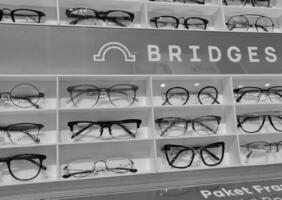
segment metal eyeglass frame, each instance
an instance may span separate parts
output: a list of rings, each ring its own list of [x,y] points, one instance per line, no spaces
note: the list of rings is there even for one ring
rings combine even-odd
[[[242,0],[241,5],[244,6],[246,5],[248,1],[251,2],[253,7],[257,6],[256,5],[255,1],[256,2],[260,1],[258,0],[246,0],[243,2]],[[228,5],[228,0],[223,0],[223,2],[227,7]],[[267,6],[263,6],[265,7],[269,7],[270,5],[270,0],[267,0]]]

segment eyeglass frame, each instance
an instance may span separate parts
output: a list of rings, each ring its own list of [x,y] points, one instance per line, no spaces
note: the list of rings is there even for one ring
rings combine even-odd
[[[9,128],[13,126],[20,125],[24,125],[28,124],[32,125],[37,126],[39,132],[44,126],[43,124],[33,123],[14,123],[16,124],[12,124],[5,126],[0,126],[0,131],[5,131],[9,139],[12,140],[10,139],[11,137],[9,132]],[[35,143],[39,143],[40,141],[41,140],[37,137],[33,135],[28,132],[22,132],[31,138]]]
[[[71,137],[72,139],[76,137],[81,133],[94,125],[98,125],[100,128],[100,136],[104,135],[103,134],[103,129],[107,127],[108,129],[109,134],[112,135],[112,133],[111,126],[115,124],[116,124],[123,128],[127,134],[133,138],[134,138],[137,136],[124,126],[120,125],[123,123],[136,123],[137,127],[137,129],[139,129],[142,122],[142,120],[138,119],[124,119],[126,120],[110,121],[74,121],[68,122],[68,125],[71,131],[73,132],[73,126],[79,123],[92,123],[76,133],[73,133],[73,135]]]
[[[258,25],[256,24],[259,19],[264,17],[265,18],[271,19],[270,20],[272,24],[272,30],[271,32],[273,32],[275,26],[273,21],[272,18],[271,18],[267,16],[256,14],[241,14],[239,15],[234,15],[230,17],[229,18],[227,22],[224,24],[226,24],[229,31],[231,31],[235,28],[231,29],[229,29],[229,27],[230,23],[229,25],[230,20],[234,17],[238,17],[238,16],[242,17],[246,19],[248,23],[248,27],[246,27],[246,31],[248,31],[250,27],[256,26],[255,27],[258,32],[258,27],[259,27],[265,30],[265,32],[270,32],[270,31],[267,30],[266,31],[264,26]],[[254,24],[250,24],[250,22],[248,18],[245,16],[257,16],[257,18]]]
[[[30,11],[38,14],[38,21],[36,21],[36,23],[40,23],[41,22],[41,18],[45,16],[45,15],[46,14],[41,11],[30,9],[14,9],[12,10],[8,8],[4,8],[0,10],[0,21],[2,21],[4,15],[9,15],[12,20],[14,22],[16,22],[15,18],[15,14],[14,13],[21,10],[24,11]],[[4,10],[10,11],[10,13],[8,14],[9,13],[4,13]]]
[[[190,92],[185,88],[184,87],[176,86],[177,87],[172,87],[168,89],[165,93],[165,101],[161,104],[164,105],[167,103],[170,105],[172,105],[169,100],[168,95],[171,90],[176,89],[180,89],[184,90],[187,97],[186,98],[186,99],[182,105],[186,105],[186,104],[188,101],[190,96]],[[206,86],[202,88],[197,92],[194,93],[197,93],[197,98],[200,104],[204,104],[203,103],[200,98],[200,95],[202,91],[208,88],[211,88],[215,90],[216,94],[216,95],[212,103],[210,104],[220,104],[220,103],[217,99],[219,95],[219,93],[216,87],[212,86]]]
[[[16,85],[10,90],[12,91],[8,92],[0,92],[0,102],[2,101],[3,95],[5,98],[5,94],[7,96],[9,101],[11,101],[14,106],[21,108],[29,108],[33,106],[38,109],[41,107],[37,104],[39,102],[40,98],[46,97],[44,93],[39,91],[39,89],[35,86],[29,83],[21,83]],[[27,97],[16,97],[12,96],[13,90],[22,85],[27,85],[33,88],[34,89],[38,92],[38,96],[35,96],[37,98],[38,98],[36,102],[34,103],[30,100],[27,99],[32,97],[33,97],[33,96]],[[21,106],[20,106],[14,103],[13,98],[19,99],[23,99],[27,101],[32,105],[27,107]]]
[[[246,5],[248,1],[251,1],[253,7],[256,7],[255,3],[253,2],[258,0],[245,0],[245,2],[241,4],[244,6]],[[227,2],[227,0],[223,0],[224,4],[227,6],[229,6]],[[268,0],[268,5],[266,6],[263,7],[270,7],[270,0]]]
[[[251,145],[256,144],[265,144],[264,146],[268,147],[267,152],[268,150],[267,154],[268,153],[272,152],[272,148],[271,148],[274,144],[276,147],[276,152],[279,152],[279,148],[280,142],[282,146],[282,141],[269,143],[270,142],[260,141],[254,141],[256,142],[252,142],[242,145],[239,146],[242,148],[246,148],[249,153],[246,156],[247,159],[249,159],[252,153],[252,151],[250,151],[251,147]]]
[[[162,147],[161,151],[164,153],[165,153],[166,158],[169,165],[174,168],[182,169],[190,167],[192,164],[195,156],[195,152],[197,152],[200,156],[201,159],[206,166],[214,166],[218,165],[223,161],[225,152],[225,143],[223,142],[217,142],[209,144],[208,144],[204,146],[200,146],[192,147],[180,145],[170,144],[166,144]],[[203,149],[213,145],[217,145],[220,147],[222,147],[222,154],[221,158],[219,158],[215,155],[209,151],[207,151],[209,155],[210,155],[217,160],[218,158],[219,160],[219,162],[211,165],[207,163],[206,162],[203,157],[202,153]],[[189,151],[193,152],[190,163],[187,164],[189,165],[183,166],[174,166],[173,163],[182,152],[186,150],[190,150]],[[177,147],[184,148],[184,149],[178,152],[173,158],[172,163],[169,158],[169,153],[167,149],[173,147],[174,147],[179,148]]]
[[[185,122],[185,129],[183,133],[184,135],[188,129],[188,123],[191,123],[193,131],[197,131],[195,129],[195,123],[196,123],[200,122],[198,120],[202,118],[209,117],[213,117],[217,123],[217,130],[215,131],[211,129],[210,128],[205,126],[204,127],[208,129],[215,134],[217,134],[218,129],[222,118],[220,117],[222,116],[210,115],[206,115],[208,116],[203,116],[192,119],[187,119],[176,117],[169,117],[159,118],[155,120],[155,124],[156,122],[161,130],[161,126],[160,124],[166,119],[173,119],[182,120],[180,121]],[[161,132],[160,136],[164,136],[168,129],[168,127],[166,130],[162,131]],[[201,125],[203,126],[202,124]]]
[[[74,90],[75,87],[80,87],[85,86],[94,87],[96,88],[98,93],[96,102],[91,106],[96,106],[99,101],[101,94],[101,92],[106,92],[107,96],[109,100],[112,105],[117,106],[112,102],[110,97],[110,93],[112,89],[113,88],[119,86],[128,86],[132,87],[129,89],[131,90],[135,93],[134,94],[132,97],[132,102],[127,106],[130,106],[134,104],[134,102],[138,101],[137,97],[136,99],[137,91],[139,88],[138,86],[130,84],[117,84],[112,86],[108,88],[100,88],[94,85],[88,84],[82,85],[83,84],[79,85],[75,85],[67,87],[67,91],[68,91],[70,96],[70,100],[71,100],[74,106],[79,107],[75,102],[74,104],[74,99],[72,94]],[[128,90],[127,88],[126,90]],[[75,98],[77,98],[76,96]]]
[[[278,116],[282,116],[282,111],[269,111],[265,112],[259,112],[249,113],[241,114],[236,116],[237,120],[237,128],[241,128],[244,132],[251,133],[256,133],[260,131],[262,129],[265,122],[265,118],[268,117],[268,119],[271,125],[276,131],[281,132],[282,132],[282,130],[277,129],[274,125],[273,120],[272,122],[272,117]],[[258,118],[258,117],[263,119],[260,128],[255,131],[246,131],[242,126],[242,125],[244,122],[239,121],[240,117]]]
[[[47,167],[43,165],[43,159],[44,161],[47,157],[46,155],[38,154],[20,154],[9,157],[1,158],[0,159],[0,163],[3,162],[7,164],[7,167],[11,176],[15,179],[21,181],[27,181],[35,179],[39,174],[40,174],[41,170],[47,170]],[[16,160],[22,160],[22,159],[27,160],[31,162],[37,166],[39,167],[37,174],[33,177],[28,179],[21,179],[15,176],[12,171],[11,166],[11,161]],[[39,163],[33,160],[31,159],[39,159]],[[17,159],[18,158],[19,158],[21,159]],[[24,158],[21,158],[22,157]],[[26,156],[26,159],[25,158]]]
[[[71,13],[74,11],[79,10],[86,10],[93,11],[94,15],[95,14],[95,18],[99,19],[97,20],[101,20],[105,21],[109,18],[106,16],[110,13],[115,12],[122,12],[126,14],[128,14],[129,17],[131,22],[135,21],[134,20],[134,13],[128,12],[129,11],[119,10],[114,10],[102,11],[98,11],[94,9],[90,8],[68,8],[70,9],[66,9],[65,13],[68,18],[75,18],[77,19],[69,23],[75,25],[81,20],[88,19],[90,19],[94,17],[94,16],[83,16]],[[127,25],[123,25],[117,24],[120,26],[125,26]]]
[[[120,172],[120,173],[124,173],[129,172],[136,173],[138,170],[135,168],[133,168],[135,163],[134,162],[133,160],[126,158],[131,164],[131,168],[117,167],[119,168],[109,168],[107,164],[107,161],[109,160],[97,160],[93,162],[93,170],[87,170],[79,172],[71,173],[69,171],[68,167],[71,162],[66,165],[62,170],[68,172],[62,175],[63,178],[68,178],[74,175],[79,174],[88,174],[84,176],[88,176],[93,173],[95,174],[101,171],[111,171],[115,173],[119,173],[114,171],[112,171],[117,169],[124,170],[124,172]],[[96,171],[96,164],[99,163],[103,163],[105,167],[103,170],[100,170]],[[91,162],[93,161],[89,160],[87,161],[91,161]],[[77,161],[79,161],[78,159]]]
[[[238,94],[240,94],[240,90],[248,88],[255,89],[260,93],[260,95],[257,102],[261,101],[260,100],[261,95],[265,92],[268,97],[270,92],[271,94],[271,90],[272,90],[279,87],[281,88],[281,93],[282,91],[282,86],[273,86],[266,89],[262,89],[264,88],[249,86],[251,87],[245,87],[237,88],[233,90],[233,93]],[[238,97],[236,98],[236,102],[240,102],[241,100],[248,91],[244,92],[242,92],[242,94]],[[280,93],[274,93],[277,95],[281,97],[282,100],[282,95],[278,94]]]
[[[161,16],[157,16],[150,19],[150,22],[155,24],[155,27],[158,28],[159,28],[157,24],[157,20],[163,17],[168,17],[173,18],[176,22],[176,26],[174,28],[178,29],[180,23],[180,19],[183,19],[184,20],[182,24],[182,25],[186,26],[184,27],[189,30],[190,29],[188,24],[187,21],[191,19],[197,19],[202,21],[203,22],[204,28],[203,30],[206,30],[207,26],[207,25],[209,22],[208,20],[203,18],[197,17],[187,17],[189,18],[182,17],[176,18],[178,17],[167,15],[163,15]]]
[[[205,4],[205,0],[200,1],[202,2],[195,0],[182,0],[184,4],[185,2],[186,4],[186,1],[190,2],[188,1],[198,4]],[[149,0],[152,1],[162,2],[163,1],[153,0]],[[177,0],[173,0],[173,3],[178,2]],[[168,0],[168,2],[169,2],[169,1]]]

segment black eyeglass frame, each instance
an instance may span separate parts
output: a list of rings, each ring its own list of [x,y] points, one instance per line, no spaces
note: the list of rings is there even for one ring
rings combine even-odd
[[[104,135],[103,134],[103,129],[107,127],[108,129],[109,134],[112,135],[112,131],[111,127],[114,125],[117,125],[124,129],[126,133],[133,138],[137,137],[136,136],[135,133],[132,132],[125,126],[122,124],[131,123],[136,123],[137,127],[137,129],[139,129],[142,122],[142,120],[138,119],[123,119],[125,120],[111,121],[75,121],[67,122],[71,132],[72,131],[73,133],[74,125],[81,123],[88,123],[90,124],[79,131],[75,133],[71,136],[72,139],[76,137],[81,133],[87,129],[94,125],[98,125],[100,128],[100,136]]]
[[[244,96],[245,95],[249,93],[256,92],[260,93],[258,100],[259,101],[262,94],[265,93],[269,96],[270,93],[273,93],[277,95],[282,98],[282,94],[277,93],[275,92],[275,88],[280,88],[282,93],[282,86],[276,86],[270,87],[266,89],[265,89],[258,87],[249,86],[247,87],[243,87],[234,89],[233,92],[235,94],[239,95],[241,93],[241,95],[240,96],[236,98],[236,102],[240,102],[241,100]],[[250,91],[245,91],[241,92],[242,89],[243,90],[247,90],[245,89],[250,89]]]
[[[230,23],[229,22],[230,22],[232,18],[237,17],[241,17],[245,18],[248,26],[246,27],[246,31],[248,31],[250,27],[255,27],[258,32],[260,30],[257,28],[260,28],[264,30],[266,32],[273,32],[275,26],[273,21],[272,18],[271,18],[267,16],[256,14],[242,14],[240,15],[236,15],[229,17],[228,21],[227,20],[226,25],[229,31],[231,31],[235,28],[229,28]],[[260,18],[266,18],[270,20],[272,24],[271,26],[272,30],[270,31],[269,31],[264,27],[266,26],[258,25],[257,22]],[[245,16],[257,16],[257,19],[256,19],[254,24],[250,24],[250,22],[248,18]]]
[[[244,0],[246,1],[242,2],[242,6],[245,6],[246,5],[248,1],[251,1],[253,7],[256,7],[255,1],[256,1],[258,0]],[[229,6],[227,2],[227,0],[223,0],[224,4],[227,6]],[[266,7],[270,7],[270,0],[268,0],[268,2],[267,6],[263,6]]]
[[[135,16],[134,13],[128,12],[130,11],[118,10],[98,11],[94,9],[90,8],[68,8],[70,9],[66,9],[65,13],[68,18],[77,18],[73,21],[69,23],[74,25],[76,24],[81,20],[89,19],[94,18],[96,18],[104,21],[108,20],[112,22],[115,22],[117,25],[122,26],[127,26],[117,23],[113,20],[109,20],[110,18],[109,19],[108,15],[115,12],[121,12],[127,14],[129,17],[129,19],[132,23],[133,21]],[[72,13],[75,11],[79,11],[80,10],[85,10],[92,11],[95,16],[87,15],[85,16],[81,15]],[[111,18],[113,18],[112,16]]]
[[[184,87],[176,86],[177,87],[172,87],[168,89],[165,93],[165,101],[161,104],[164,105],[166,104],[173,105],[169,100],[171,97],[169,97],[170,91],[172,90],[179,89],[184,90],[185,94],[186,94],[186,98],[182,105],[186,105],[186,104],[188,101],[190,96],[190,92],[185,88]],[[212,89],[215,91],[215,97],[211,96],[212,99],[214,99],[212,103],[210,104],[220,104],[220,103],[217,99],[219,95],[219,93],[216,87],[212,86],[206,86],[202,88],[197,92],[197,98],[200,104],[204,104],[201,99],[200,96],[204,90],[211,88]]]
[[[206,30],[207,26],[207,25],[209,22],[208,20],[203,18],[197,17],[187,17],[189,18],[182,17],[176,18],[178,17],[167,15],[163,15],[161,16],[157,16],[150,19],[150,22],[154,23],[156,28],[160,28],[158,27],[158,23],[157,21],[161,18],[165,17],[166,18],[171,18],[175,20],[176,24],[174,28],[178,28],[180,23],[180,19],[181,19],[185,20],[183,21],[183,25],[184,25],[186,29],[190,29],[189,26],[188,20],[194,19],[201,20],[203,22],[204,28],[203,30]]]
[[[282,128],[280,131],[278,128],[276,128],[273,122],[272,117],[281,117],[281,121],[282,119],[282,112],[278,111],[274,111],[270,112],[261,112],[241,114],[242,115],[237,115],[237,128],[239,128],[243,130],[244,132],[249,133],[256,133],[262,130],[265,121],[267,117],[271,125],[276,131],[281,132],[282,132]],[[261,124],[256,131],[250,131],[244,129],[246,128],[243,128],[242,124],[247,120],[257,119],[261,119],[262,117],[262,121]],[[243,120],[240,119],[244,118],[243,119]]]
[[[157,123],[161,131],[161,132],[160,136],[164,136],[168,128],[166,130],[162,131],[161,127],[161,123],[171,119],[175,120],[179,122],[179,121],[184,123],[185,124],[184,131],[184,135],[188,128],[188,123],[191,123],[193,131],[197,131],[195,129],[195,124],[197,123],[204,127],[208,129],[215,134],[216,134],[222,118],[220,117],[222,116],[210,115],[206,115],[208,116],[204,116],[198,117],[194,119],[185,119],[177,117],[171,117],[159,118],[155,120],[155,123]],[[203,119],[206,118],[214,118],[214,122],[215,120],[217,124],[217,130],[215,130],[215,131],[208,127],[202,124],[201,121],[205,120]]]
[[[8,168],[9,172],[14,179],[21,181],[27,181],[35,179],[39,174],[41,171],[42,170],[47,170],[47,166],[46,168],[43,164],[43,159],[44,161],[47,157],[46,155],[38,154],[20,154],[10,157],[0,158],[0,163],[2,162],[6,163]],[[39,167],[38,171],[36,175],[30,178],[26,179],[21,179],[13,174],[11,167],[11,162],[15,160],[27,160],[31,162],[35,165]],[[33,160],[34,159],[39,159],[39,163]]]
[[[190,167],[192,164],[195,156],[195,152],[198,152],[200,155],[200,157],[203,162],[206,166],[214,166],[218,165],[223,161],[225,152],[225,143],[223,142],[216,142],[214,143],[209,144],[202,146],[190,147],[181,145],[169,144],[164,145],[161,150],[161,151],[165,153],[166,158],[169,165],[174,168],[183,169]],[[177,158],[183,151],[190,151],[192,152],[192,156],[190,162],[185,166],[175,166],[173,163]],[[218,162],[214,164],[208,164],[205,160],[203,156],[203,152],[204,150],[215,159],[219,161]],[[211,152],[205,149],[206,148],[211,148],[213,147],[223,147],[221,148],[222,150],[221,157],[219,158]],[[169,149],[174,147],[179,148],[183,148],[173,157],[172,161],[169,157]]]
[[[43,124],[33,123],[14,123],[16,124],[11,124],[7,126],[0,126],[0,132],[1,130],[6,132],[9,138],[11,137],[10,134],[11,136],[13,129],[11,128],[23,125],[30,125],[32,129],[33,128],[36,127],[38,130],[39,132],[44,126]],[[17,130],[21,131],[34,141],[35,143],[39,143],[40,141],[41,140],[37,137],[27,132],[22,131],[24,130],[19,129]],[[28,128],[24,126],[25,130],[28,130]]]
[[[183,0],[181,1],[177,0],[173,0],[174,4],[176,2],[184,2],[182,3],[190,2],[198,4],[203,4],[204,5],[205,4],[205,0],[199,0],[201,1],[197,0]],[[155,0],[149,0],[151,1],[155,1],[159,2],[161,1]]]
[[[9,15],[14,23],[15,22],[16,22],[15,18],[16,14],[14,14],[18,11],[28,11],[36,13],[38,17],[38,21],[35,22],[39,23],[41,22],[41,18],[45,16],[45,15],[46,14],[41,11],[30,9],[16,9],[12,10],[8,8],[4,8],[0,10],[0,21],[2,21],[4,15]],[[6,10],[11,12],[8,14],[3,12]]]

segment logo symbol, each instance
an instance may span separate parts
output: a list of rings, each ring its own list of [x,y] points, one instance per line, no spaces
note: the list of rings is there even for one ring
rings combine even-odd
[[[136,56],[130,52],[128,48],[124,45],[118,42],[109,42],[105,44],[99,49],[98,54],[95,54],[93,55],[94,61],[105,61],[105,57],[108,51],[112,50],[113,49],[119,50],[123,55],[125,60],[125,62],[135,62],[136,60]]]

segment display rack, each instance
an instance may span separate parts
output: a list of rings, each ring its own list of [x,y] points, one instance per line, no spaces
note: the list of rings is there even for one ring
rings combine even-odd
[[[246,133],[237,127],[238,121],[236,115],[255,112],[282,111],[280,107],[282,102],[271,102],[268,97],[257,103],[237,103],[234,99],[233,89],[245,86],[255,86],[263,88],[270,86],[282,86],[281,75],[175,75],[115,75],[115,72],[110,75],[76,75],[72,72],[68,73],[48,74],[48,68],[41,74],[33,74],[27,71],[18,73],[7,69],[7,73],[0,75],[1,91],[10,91],[16,84],[27,83],[34,85],[46,95],[39,101],[40,109],[32,108],[18,108],[10,104],[0,105],[1,126],[14,123],[30,122],[44,124],[44,128],[39,132],[40,143],[36,144],[18,145],[11,143],[4,132],[1,139],[0,158],[23,153],[39,153],[48,156],[44,163],[48,170],[42,171],[39,176],[29,181],[20,181],[13,179],[6,168],[1,172],[0,187],[0,198],[7,199],[43,199],[75,197],[91,195],[129,191],[137,191],[211,183],[270,178],[281,176],[282,151],[268,153],[261,157],[247,158],[247,152],[239,146],[252,142],[261,141],[270,143],[282,141],[281,133],[275,131],[267,119],[262,130],[256,133]],[[208,19],[209,23],[206,32],[229,32],[225,25],[229,16],[240,14],[259,14],[273,18],[275,27],[274,32],[279,34],[282,30],[281,22],[282,1],[271,1],[271,8],[260,8],[248,6],[226,6],[219,0],[207,0],[206,5],[187,4],[167,2],[153,2],[145,0],[79,0],[24,0],[1,0],[0,7],[7,8],[29,8],[43,11],[46,15],[43,22],[36,27],[44,26],[54,30],[62,27],[71,27],[75,29],[108,27],[99,25],[70,25],[65,13],[66,8],[81,7],[87,7],[99,10],[120,9],[129,11],[135,14],[134,22],[128,27],[114,27],[110,26],[108,30],[119,29],[124,30],[128,29],[162,31],[149,24],[152,17],[168,13],[179,17],[183,16],[187,17],[196,16]],[[117,107],[109,103],[106,98],[94,106],[75,107],[70,100],[70,96],[66,88],[71,85],[90,84],[105,88],[121,83],[138,85],[137,100],[133,105]],[[142,120],[141,126],[138,130],[136,137],[123,139],[73,140],[67,123],[71,121],[83,120],[92,121],[109,121],[133,118]],[[168,165],[165,155],[161,149],[166,144],[175,144],[193,147],[206,145],[215,142],[225,142],[224,160],[219,165],[211,167],[205,165],[199,160],[186,169],[176,169]],[[111,157],[125,157],[133,160],[137,173],[119,173],[106,172],[80,178],[72,177],[63,179],[63,169],[70,161],[86,158],[94,160],[104,160]],[[221,117],[219,128],[215,135],[200,135],[192,131],[189,123],[188,134],[176,137],[166,137],[160,136],[160,130],[155,120],[162,117],[178,117],[192,119],[207,115],[216,115]],[[162,105],[164,92],[167,88],[181,86],[192,92],[188,103],[184,105]],[[219,92],[218,100],[220,104],[203,105],[196,101],[196,96],[193,92],[198,91],[205,86],[214,86]],[[26,26],[32,27],[37,25],[12,23],[4,20],[2,25],[19,27]],[[177,30],[165,29],[170,33],[184,29]],[[14,63],[2,63],[6,67]],[[23,169],[28,173],[29,168]],[[30,60],[31,66],[34,61]]]

